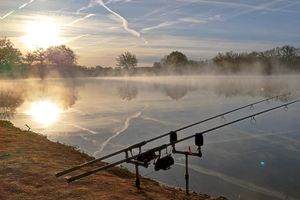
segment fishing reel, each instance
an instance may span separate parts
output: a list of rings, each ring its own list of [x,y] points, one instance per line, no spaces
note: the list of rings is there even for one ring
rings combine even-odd
[[[150,162],[151,161],[155,159],[156,157],[157,159],[157,156],[155,152],[156,151],[150,151],[150,152],[143,154],[137,156],[136,160],[140,162],[142,162],[146,165],[148,166]]]
[[[172,154],[170,154],[166,156],[161,158],[158,158],[154,164],[155,166],[155,171],[163,170],[167,170],[171,168],[172,165],[174,165],[174,158],[170,155]]]

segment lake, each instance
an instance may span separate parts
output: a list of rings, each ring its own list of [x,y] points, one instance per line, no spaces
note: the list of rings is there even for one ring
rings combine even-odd
[[[265,102],[230,114],[177,133],[179,139],[254,113],[280,105],[286,102],[300,97],[300,76],[295,75],[271,76],[244,76],[196,76],[162,77],[98,78],[35,80],[0,80],[0,104],[1,118],[10,119],[16,126],[26,130],[29,126],[32,130],[47,136],[51,140],[76,146],[88,154],[98,157],[121,149],[132,144],[142,141],[229,110],[273,96],[284,93],[291,92],[291,96]],[[216,130],[204,135],[204,145],[202,149],[202,157],[189,157],[190,186],[191,190],[217,196],[225,196],[231,199],[300,199],[300,135],[300,102],[256,117],[256,121],[247,120]],[[176,163],[167,171],[155,171],[152,164],[147,168],[141,168],[142,175],[176,187],[185,187],[185,160],[183,155],[173,155]],[[193,138],[175,146],[179,150],[188,150],[189,145],[196,152]],[[143,150],[169,142],[168,137],[146,145]],[[115,161],[122,157],[114,157],[111,161]],[[132,165],[123,165],[133,170]],[[170,153],[172,149],[168,150],[162,154]]]

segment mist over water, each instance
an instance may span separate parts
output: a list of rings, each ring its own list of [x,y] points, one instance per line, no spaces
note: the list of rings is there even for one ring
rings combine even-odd
[[[299,76],[248,76],[188,76],[100,78],[65,79],[0,81],[0,118],[12,120],[19,128],[26,129],[25,124],[29,125],[33,130],[42,133],[52,140],[78,146],[82,150],[97,157],[123,148],[127,146],[195,122],[231,109],[269,97],[285,93],[291,92],[291,97],[267,102],[229,115],[179,133],[179,138],[196,133],[232,120],[279,105],[286,101],[300,97],[300,87]],[[299,138],[300,126],[299,122],[300,104],[288,106],[288,111],[282,109],[257,117],[255,125],[248,120],[213,132],[204,136],[203,158],[190,157],[190,181],[192,190],[213,195],[222,195],[232,199],[300,199],[300,176],[299,172],[300,166],[300,142]],[[154,172],[152,165],[147,169],[141,169],[142,174],[173,186],[184,187],[184,158],[179,155],[174,155],[176,163],[169,171]],[[57,120],[46,126],[37,122],[27,112],[32,103],[37,101],[49,101],[61,109]],[[178,149],[186,150],[189,145],[196,151],[193,140],[178,144]],[[143,150],[168,142],[168,137],[145,146]]]

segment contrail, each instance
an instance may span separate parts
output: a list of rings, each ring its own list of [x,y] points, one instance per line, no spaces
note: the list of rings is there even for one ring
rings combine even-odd
[[[214,5],[220,6],[224,6],[234,8],[244,8],[253,10],[257,10],[274,11],[281,11],[286,12],[285,10],[278,9],[272,8],[270,6],[276,3],[285,0],[277,0],[269,2],[264,4],[259,5],[243,4],[245,3],[230,2],[214,0],[193,0],[189,1],[183,0],[184,2],[195,3],[202,3]]]
[[[128,23],[128,22],[124,17],[112,10],[104,4],[103,0],[96,0],[96,2],[106,9],[108,11],[117,17],[122,21],[123,28],[128,32],[135,36],[140,38],[141,36],[141,34],[140,33],[133,29],[129,28]]]
[[[70,26],[75,24],[79,22],[89,18],[95,16],[95,14],[88,14],[85,16],[75,20],[65,26]]]
[[[25,3],[18,7],[19,10],[24,8],[28,5],[34,2],[36,0],[30,0],[29,2]],[[13,10],[9,12],[8,13],[1,17],[0,18],[2,20],[6,18],[15,12],[17,10]]]
[[[65,42],[66,43],[68,43],[81,39],[81,38],[89,36],[89,34],[82,34],[84,35],[79,35],[70,39]]]
[[[94,6],[94,2],[93,1],[89,1],[91,2],[87,5],[89,6],[80,7],[82,8],[77,9],[76,13],[79,14],[81,11],[86,10],[89,8],[93,7]]]
[[[25,3],[18,8],[21,9],[25,7],[29,4],[33,3],[35,0],[30,0],[29,2]]]
[[[163,22],[157,25],[152,26],[150,27],[144,28],[143,27],[142,32],[145,32],[161,28],[171,26],[179,23],[178,21],[170,22],[166,21],[168,22]]]
[[[1,17],[0,18],[2,20],[9,16],[15,12],[15,10],[13,10],[3,16]]]
[[[281,9],[274,9],[270,7],[277,3],[284,1],[285,0],[276,0],[274,1],[263,4],[259,5],[260,6],[255,6],[249,9],[242,11],[231,16],[226,19],[228,19],[235,18],[239,16],[252,13],[256,11],[284,11]]]
[[[145,45],[149,44],[148,43],[148,42],[145,38],[141,37],[141,33],[131,28],[129,28],[129,24],[127,20],[122,16],[108,7],[107,4],[108,4],[114,1],[113,0],[109,0],[105,3],[104,4],[103,0],[93,0],[88,4],[89,5],[78,9],[77,12],[78,13],[80,13],[82,11],[92,7],[96,4],[95,3],[100,5],[106,9],[109,12],[118,18],[122,21],[122,26],[124,29],[124,30],[133,35],[137,37],[142,39],[143,40]],[[92,16],[89,15],[95,16],[93,15],[95,14],[88,14],[88,15],[84,17],[74,21],[69,24],[69,25],[73,25],[73,24],[86,19]]]

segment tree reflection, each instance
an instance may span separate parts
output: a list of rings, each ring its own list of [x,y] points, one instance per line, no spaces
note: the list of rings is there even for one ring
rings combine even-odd
[[[16,113],[17,108],[21,106],[24,103],[30,103],[38,101],[50,100],[52,102],[58,105],[63,109],[67,109],[74,105],[78,99],[78,95],[77,86],[72,83],[54,82],[48,82],[44,81],[38,82],[24,82],[12,83],[8,81],[1,81],[0,94],[0,119],[12,119]]]
[[[134,83],[126,81],[122,86],[118,87],[118,92],[121,99],[124,100],[130,101],[136,98],[138,94],[138,89],[136,85]]]
[[[266,97],[270,97],[291,92],[291,89],[288,83],[284,82],[266,81],[253,81],[247,82],[249,81],[242,81],[232,80],[230,81],[222,81],[215,85],[214,90],[219,96],[231,97],[238,96],[246,96],[257,97],[261,96]],[[278,100],[285,102],[291,99],[289,96],[281,96]]]
[[[193,86],[189,85],[171,84],[166,84],[158,85],[159,84],[155,85],[155,88],[161,89],[166,95],[172,99],[176,100],[180,100],[181,99],[188,94],[188,92],[196,90],[197,88]]]
[[[13,118],[14,114],[16,113],[16,109],[24,102],[22,95],[19,93],[14,92],[10,91],[0,91],[0,119],[9,119]]]

